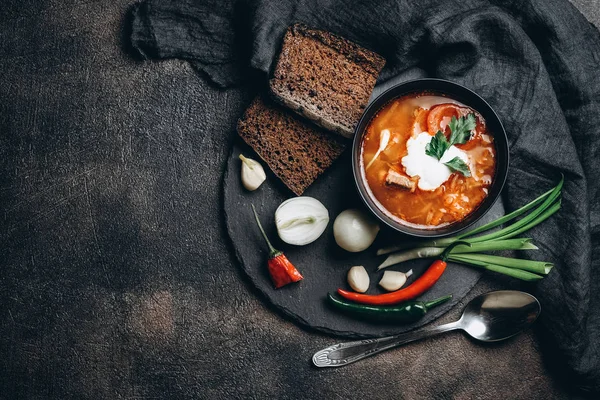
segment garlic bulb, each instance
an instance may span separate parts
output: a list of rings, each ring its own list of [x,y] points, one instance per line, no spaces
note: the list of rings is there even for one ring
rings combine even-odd
[[[350,252],[359,252],[365,250],[372,244],[380,229],[379,224],[370,216],[356,209],[350,209],[344,211],[338,215],[334,222],[333,229],[336,242],[342,248]]]
[[[401,288],[405,284],[408,277],[412,275],[412,269],[405,273],[397,271],[385,271],[382,278],[379,283],[381,287],[388,291],[395,291]]]
[[[240,153],[239,157],[242,162],[241,173],[241,177],[242,183],[245,188],[250,191],[255,191],[266,179],[266,175],[264,170],[260,163],[252,159],[247,158]]]
[[[355,292],[363,293],[367,291],[369,287],[370,279],[367,272],[363,266],[353,266],[348,272],[347,277],[348,283]]]
[[[301,246],[311,243],[320,237],[327,227],[329,220],[329,215],[328,211],[322,203],[312,197],[304,196],[289,199],[281,204],[275,212],[275,222],[279,236],[283,241],[289,244]]]

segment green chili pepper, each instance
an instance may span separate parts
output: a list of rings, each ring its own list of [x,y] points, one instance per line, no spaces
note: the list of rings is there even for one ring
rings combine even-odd
[[[345,301],[330,293],[327,295],[330,303],[340,310],[345,311],[352,315],[366,319],[383,322],[398,322],[407,323],[414,322],[423,317],[430,309],[443,303],[452,298],[452,295],[445,296],[428,302],[418,301],[411,301],[392,306],[376,306],[360,304]]]

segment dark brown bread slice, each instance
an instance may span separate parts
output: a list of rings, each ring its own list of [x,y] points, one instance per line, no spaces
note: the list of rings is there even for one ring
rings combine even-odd
[[[295,24],[288,29],[284,37],[282,48],[270,82],[270,90],[277,100],[325,128],[339,133],[348,138],[352,137],[356,125],[366,106],[379,74],[386,60],[377,54],[329,32],[312,29],[300,24]]]
[[[297,116],[293,113],[259,96],[251,104],[238,124],[237,128],[239,134],[259,155],[268,165],[273,172],[297,195],[301,195],[312,182],[324,171],[329,167],[342,152],[345,146],[343,140],[326,133],[319,128]]]

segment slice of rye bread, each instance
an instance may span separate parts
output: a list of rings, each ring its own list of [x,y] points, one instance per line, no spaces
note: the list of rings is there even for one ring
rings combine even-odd
[[[281,51],[270,81],[270,89],[275,98],[283,104],[325,128],[336,132],[348,138],[352,137],[355,128],[367,104],[379,74],[385,63],[385,59],[377,54],[343,38],[329,32],[312,29],[300,24],[290,26],[285,34]]]
[[[313,181],[332,164],[345,148],[344,140],[327,133],[311,123],[302,119],[290,111],[258,95],[247,109],[242,119],[239,120],[237,127],[238,132],[245,142],[249,144],[268,165],[273,172],[282,180],[284,184],[299,197]]]

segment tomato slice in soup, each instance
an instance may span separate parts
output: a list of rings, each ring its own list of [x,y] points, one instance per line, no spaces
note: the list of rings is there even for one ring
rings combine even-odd
[[[439,129],[449,138],[450,136],[450,129],[448,125],[453,117],[457,118],[464,117],[471,113],[475,115],[477,122],[476,128],[470,140],[464,144],[456,145],[459,148],[463,150],[468,150],[475,147],[485,127],[482,122],[482,118],[470,108],[462,107],[455,104],[445,103],[432,107],[427,118],[428,131],[431,135],[435,135]]]
[[[418,133],[425,131],[429,131],[428,124],[429,109],[420,108],[420,107],[415,110],[414,114],[415,118],[414,127],[418,127],[419,131]]]
[[[449,137],[449,130],[448,125],[453,117],[458,118],[461,116],[468,114],[469,110],[453,104],[446,103],[444,104],[437,105],[431,108],[427,117],[428,131],[431,135],[435,135],[439,129]]]

